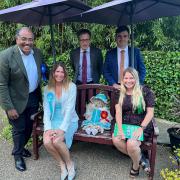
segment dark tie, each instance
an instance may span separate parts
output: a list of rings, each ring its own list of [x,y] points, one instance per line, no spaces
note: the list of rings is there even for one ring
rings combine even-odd
[[[85,84],[87,83],[87,64],[86,51],[83,52],[82,66],[82,83]]]
[[[124,80],[123,79],[124,66],[125,56],[125,50],[121,50],[120,53],[121,60],[120,65],[120,81]]]

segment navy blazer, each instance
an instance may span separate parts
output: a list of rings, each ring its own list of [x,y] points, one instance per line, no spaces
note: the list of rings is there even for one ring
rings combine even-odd
[[[108,84],[112,86],[114,83],[118,83],[118,67],[117,48],[115,48],[107,52],[104,65],[103,68],[103,73],[104,77],[108,83]],[[145,78],[146,72],[145,66],[139,49],[135,48],[134,49],[134,67],[138,72],[141,85],[142,84],[143,84]],[[131,47],[128,47],[129,61],[129,67],[132,67],[131,60]]]

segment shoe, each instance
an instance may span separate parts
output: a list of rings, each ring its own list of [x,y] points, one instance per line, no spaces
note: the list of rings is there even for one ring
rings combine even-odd
[[[22,156],[27,158],[32,156],[31,155],[31,154],[29,150],[24,148],[22,154]]]
[[[65,180],[68,174],[68,172],[66,168],[62,171],[61,172],[61,179],[59,180]]]
[[[130,171],[130,177],[133,178],[137,177],[139,175],[140,165],[136,171],[133,167],[133,163]]]
[[[23,157],[16,157],[15,160],[15,166],[17,170],[21,171],[25,171],[26,169],[26,165],[24,161]]]
[[[145,157],[146,156],[142,153],[140,161],[140,163],[139,163],[144,171],[145,171],[145,172],[148,176],[150,173],[150,165],[149,160]]]
[[[92,135],[95,136],[98,132],[98,130],[96,129],[92,129]]]
[[[76,172],[74,162],[71,167],[68,171],[68,180],[73,180],[75,177],[76,176]]]
[[[90,128],[86,128],[85,131],[89,136],[91,133],[91,129]]]

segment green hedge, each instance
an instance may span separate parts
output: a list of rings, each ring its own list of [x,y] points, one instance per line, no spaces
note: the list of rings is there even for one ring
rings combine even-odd
[[[144,57],[147,71],[146,79],[145,81],[153,90],[155,92],[156,98],[155,116],[160,118],[167,119],[167,120],[180,122],[180,119],[174,117],[171,112],[172,107],[174,102],[173,101],[172,96],[175,95],[176,97],[180,97],[180,52],[166,52],[146,51],[148,52],[143,52]]]
[[[153,90],[156,96],[155,117],[156,117],[164,119],[171,121],[180,121],[172,115],[171,110],[173,102],[172,99],[172,95],[180,96],[180,52],[169,52],[149,51],[145,51],[147,52],[143,52],[143,54],[147,71],[147,73],[145,83],[146,84]],[[73,76],[73,72],[71,66],[70,68],[69,59],[69,50],[61,55],[57,55],[57,61],[60,60],[64,61],[67,66],[71,78],[71,80]],[[49,59],[48,60],[48,64],[52,66],[52,58],[51,58]],[[105,83],[104,79],[102,78],[101,77],[101,82]],[[105,51],[103,51],[103,55],[105,55]]]

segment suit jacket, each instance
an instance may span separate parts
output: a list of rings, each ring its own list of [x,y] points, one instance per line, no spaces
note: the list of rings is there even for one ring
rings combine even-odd
[[[15,45],[5,50],[0,53],[0,103],[2,107],[5,111],[12,109],[16,109],[18,113],[22,113],[26,107],[27,101],[28,101],[29,91],[29,84],[27,75],[19,49],[17,45]],[[33,49],[34,53],[34,56],[37,67],[38,73],[38,83],[40,82],[41,74],[40,66],[41,66],[43,59],[40,51],[36,48]]]
[[[118,83],[118,63],[117,52],[117,48],[115,48],[107,52],[104,65],[103,68],[103,73],[104,77],[108,83],[108,84],[112,86],[114,83]],[[145,66],[139,49],[135,48],[134,49],[134,67],[138,72],[141,85],[142,84],[143,84],[145,78],[146,72]],[[132,67],[131,62],[131,47],[128,47],[129,61],[129,67]]]
[[[77,122],[79,118],[75,110],[76,97],[77,91],[76,86],[74,83],[70,83],[69,88],[66,90],[63,89],[62,92],[61,100],[62,104],[62,110],[63,120],[59,128],[60,129],[66,132],[71,122]],[[45,86],[44,95],[44,99],[43,104],[44,114],[43,118],[44,124],[44,129],[45,131],[51,129],[52,129],[51,124],[51,122],[53,118],[55,108],[55,104],[56,96],[54,90],[50,89],[50,90],[46,87]]]
[[[91,71],[92,79],[94,83],[99,83],[100,77],[102,73],[103,67],[103,58],[102,53],[100,49],[94,47],[90,47],[90,57]],[[73,50],[70,55],[70,59],[72,67],[74,71],[75,72],[73,81],[76,83],[78,76],[79,72],[80,56],[80,48],[76,48],[78,49]]]

